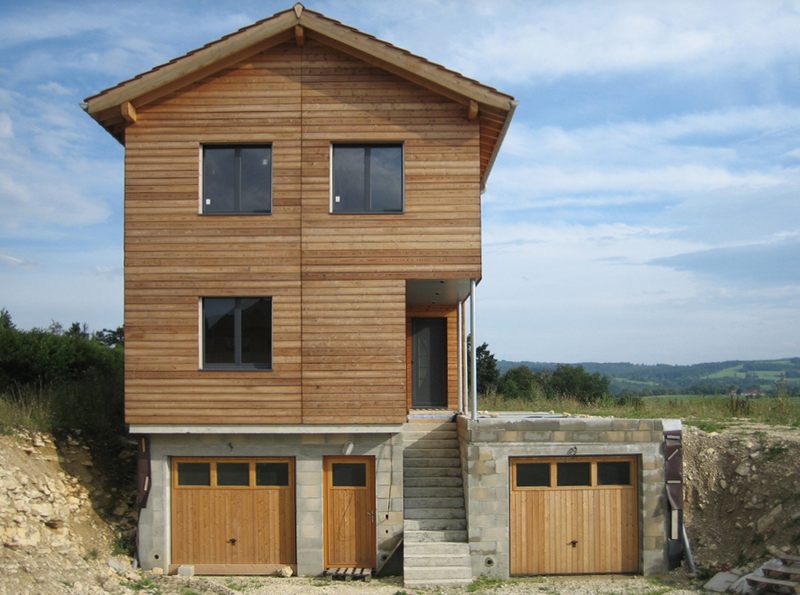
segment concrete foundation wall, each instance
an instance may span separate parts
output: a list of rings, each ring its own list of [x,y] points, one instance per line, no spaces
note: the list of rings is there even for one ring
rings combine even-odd
[[[170,563],[170,504],[171,500],[170,457],[202,456],[207,457],[235,456],[240,457],[294,457],[296,478],[297,568],[299,575],[319,575],[324,569],[323,502],[323,456],[348,454],[375,456],[376,477],[376,524],[377,564],[381,564],[403,535],[403,451],[401,434],[306,434],[302,435],[184,434],[150,435],[152,485],[147,506],[140,513],[138,547],[141,566],[146,569],[157,567],[167,569]],[[346,443],[353,443],[352,452],[342,453]]]
[[[480,418],[474,421],[462,416],[457,419],[464,482],[471,558],[474,577],[486,573],[506,579],[509,575],[509,458],[525,456],[610,455],[638,455],[641,461],[639,475],[641,570],[646,575],[666,571],[667,512],[665,495],[662,424],[661,420],[624,420],[597,418]]]

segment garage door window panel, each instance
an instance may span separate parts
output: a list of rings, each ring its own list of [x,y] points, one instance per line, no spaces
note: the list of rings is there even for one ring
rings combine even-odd
[[[519,463],[516,467],[516,478],[518,487],[551,487],[551,467],[549,463]]]
[[[631,463],[624,461],[613,461],[609,462],[597,462],[597,482],[599,486],[627,486],[631,485]]]
[[[232,463],[216,463],[216,472],[217,486],[236,487],[245,487],[249,486],[250,467],[249,463],[234,462]]]
[[[211,486],[211,467],[210,463],[204,462],[185,462],[177,464],[178,486],[185,486],[199,487],[203,486]]]
[[[591,478],[592,474],[591,463],[587,462],[570,462],[568,463],[557,463],[557,485],[560,487],[565,487],[592,486]]]
[[[289,485],[289,467],[288,463],[276,462],[267,462],[263,463],[256,463],[256,468],[255,472],[256,480],[256,486],[261,487],[284,487]]]

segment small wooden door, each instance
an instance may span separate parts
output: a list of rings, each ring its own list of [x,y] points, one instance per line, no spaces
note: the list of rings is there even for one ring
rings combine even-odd
[[[563,457],[557,458],[535,457],[510,460],[510,573],[517,575],[608,573],[633,573],[639,569],[639,547],[637,481],[637,461],[635,457]]]
[[[324,457],[325,505],[325,568],[338,567],[356,567],[375,568],[376,547],[374,458],[361,456]]]
[[[446,359],[446,318],[432,317],[421,317],[411,319],[412,345],[412,407],[447,407]]]

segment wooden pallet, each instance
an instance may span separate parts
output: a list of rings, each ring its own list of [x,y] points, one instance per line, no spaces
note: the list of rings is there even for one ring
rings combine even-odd
[[[368,583],[371,579],[372,573],[372,568],[350,567],[327,568],[323,573],[323,577],[339,580],[350,581],[354,579],[359,580],[363,580]]]
[[[793,581],[784,580],[773,578],[754,576],[748,576],[746,580],[748,584],[752,587],[756,593],[800,593],[800,583]]]

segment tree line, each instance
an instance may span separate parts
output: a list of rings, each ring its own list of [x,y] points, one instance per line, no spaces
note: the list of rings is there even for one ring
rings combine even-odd
[[[609,394],[610,378],[598,373],[589,373],[582,366],[561,364],[550,370],[532,371],[528,366],[522,365],[508,369],[501,375],[499,371],[496,358],[490,351],[486,342],[476,348],[477,388],[482,395],[496,394],[513,399],[542,399],[571,398],[583,403],[595,403]]]

